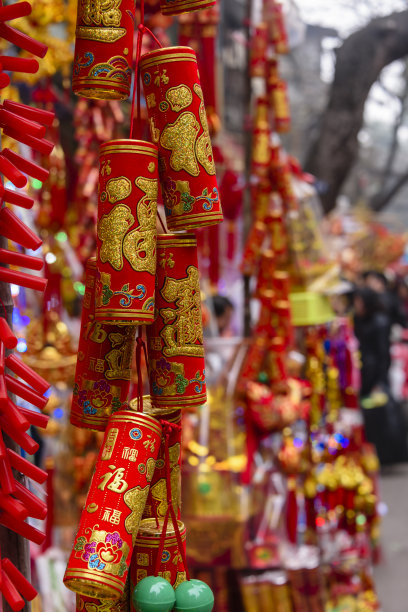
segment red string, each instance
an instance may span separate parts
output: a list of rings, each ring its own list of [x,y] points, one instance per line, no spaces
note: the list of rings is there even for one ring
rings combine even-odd
[[[137,404],[137,408],[139,412],[143,412],[143,382],[142,375],[141,360],[142,348],[144,344],[142,337],[142,328],[140,325],[138,335],[136,342],[136,364],[138,380],[137,387],[138,395],[137,393],[138,400]]]
[[[6,308],[2,299],[0,297],[0,303],[2,306],[4,313],[4,317],[7,321],[7,313]],[[0,5],[1,7],[1,3]]]
[[[138,27],[138,32],[136,48],[136,54],[134,74],[135,74],[130,117],[130,139],[133,138],[135,103],[136,99],[137,117],[137,137],[141,138],[142,134],[141,111],[141,98],[140,75],[140,61],[142,49],[142,43],[144,34],[147,32],[161,49],[162,46],[160,42],[150,29],[146,27],[144,22],[145,18],[144,4],[144,0],[141,0],[141,4],[140,8],[141,14],[141,22]],[[136,91],[137,93],[137,99],[136,96]]]
[[[185,551],[184,549],[177,518],[173,506],[171,482],[169,448],[169,433],[171,429],[180,429],[180,426],[166,421],[161,421],[165,435],[165,455],[166,477],[167,503],[167,509],[163,525],[155,567],[155,577],[159,574],[160,567],[167,531],[167,526],[170,515],[171,517],[180,555],[181,555],[186,575],[187,580],[190,580]]]

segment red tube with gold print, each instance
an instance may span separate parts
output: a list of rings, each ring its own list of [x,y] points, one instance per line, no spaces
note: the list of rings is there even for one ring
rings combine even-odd
[[[108,0],[104,2],[93,2],[89,0],[79,0],[75,36],[76,36],[72,85],[74,93],[85,98],[119,100],[127,98],[130,93],[135,11],[135,2],[131,0]]]
[[[143,512],[154,471],[161,440],[161,425],[155,418],[140,412],[126,410],[115,413],[110,419],[98,457],[94,473],[63,581],[67,587],[81,595],[103,599],[119,600],[124,594],[132,554],[132,550]]]
[[[108,599],[102,600],[77,594],[76,599],[76,612],[129,612],[129,589],[126,589],[125,593],[118,601],[113,601]]]
[[[154,575],[162,531],[163,525],[163,520],[158,521],[158,527],[155,519],[144,519],[140,525],[133,553],[130,575],[131,590],[145,577]],[[180,584],[186,580],[186,572],[179,549],[172,521],[169,521],[165,538],[164,547],[158,575],[164,578],[175,588]],[[178,525],[184,548],[185,550],[186,529],[183,523],[178,520]],[[130,610],[135,611],[135,609],[132,605]]]
[[[95,291],[97,276],[96,259],[92,258],[87,261],[85,276],[85,290],[81,322],[81,328],[79,341],[70,419],[72,424],[81,427],[104,431],[108,422],[111,413],[127,406],[131,372],[131,363],[135,340],[136,326],[104,325],[95,320]]]
[[[156,225],[158,182],[158,151],[156,146],[143,140],[111,140],[100,147],[99,201],[98,206],[97,247],[97,265],[100,276],[97,283],[95,316],[98,320],[106,323],[137,324],[150,324],[154,318],[154,298],[156,263]]]
[[[192,408],[200,406],[206,402],[205,368],[201,306],[196,239],[193,234],[167,234],[158,236],[158,260],[156,282],[156,318],[153,324],[147,328],[147,337],[149,364],[150,393],[153,406],[157,408]]]
[[[140,66],[150,125],[152,140],[159,148],[159,167],[162,193],[169,230],[182,230],[208,226],[221,222],[223,217],[221,208],[214,161],[202,90],[199,77],[195,52],[190,47],[171,47],[154,50],[142,56]]]

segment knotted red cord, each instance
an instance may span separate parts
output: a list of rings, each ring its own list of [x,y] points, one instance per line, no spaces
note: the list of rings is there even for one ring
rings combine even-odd
[[[143,412],[143,383],[141,363],[142,349],[145,357],[146,367],[148,366],[148,359],[147,355],[146,346],[142,336],[143,330],[140,325],[138,333],[138,336],[136,340],[136,364],[138,380],[137,387],[137,409],[139,412]]]
[[[167,501],[167,509],[163,524],[156,561],[154,575],[158,577],[167,532],[167,528],[169,517],[171,517],[177,541],[178,548],[184,565],[187,580],[190,580],[190,577],[187,565],[186,555],[184,549],[177,518],[173,506],[171,482],[170,469],[169,444],[170,429],[180,429],[179,425],[167,422],[168,421],[161,420],[165,441],[165,455],[166,477]]]

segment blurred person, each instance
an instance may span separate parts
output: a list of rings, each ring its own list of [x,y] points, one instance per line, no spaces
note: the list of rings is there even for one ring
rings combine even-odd
[[[359,343],[362,363],[361,376],[362,383],[361,392],[362,397],[368,396],[376,389],[383,388],[387,389],[389,384],[388,377],[388,372],[390,365],[390,337],[389,318],[385,312],[376,291],[366,286],[355,291],[353,302],[354,308],[354,330]]]
[[[218,335],[223,337],[231,335],[231,325],[234,312],[234,305],[228,297],[217,294],[210,298],[210,307],[214,314],[218,330]]]
[[[364,274],[365,286],[376,292],[379,296],[385,313],[389,318],[390,329],[395,324],[406,327],[407,323],[407,318],[402,306],[400,298],[397,292],[391,291],[388,281],[383,273],[376,271],[368,271]]]

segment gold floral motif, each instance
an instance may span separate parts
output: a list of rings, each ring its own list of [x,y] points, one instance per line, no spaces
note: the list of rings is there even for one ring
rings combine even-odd
[[[138,569],[137,572],[136,579],[136,583],[140,582],[143,578],[147,577],[147,571],[142,569]]]
[[[214,162],[211,142],[208,125],[204,102],[204,96],[200,85],[196,83],[194,86],[194,90],[200,99],[200,104],[199,111],[201,126],[202,124],[203,134],[197,139],[196,148],[196,153],[198,161],[204,168],[209,175],[215,175],[216,171]]]
[[[185,170],[189,174],[193,176],[198,176],[200,172],[195,153],[195,144],[200,128],[198,121],[193,113],[186,111],[179,115],[175,122],[167,125],[164,129],[160,138],[160,142],[163,147],[171,151],[170,164],[171,168],[175,171]]]
[[[156,100],[155,93],[151,93],[146,96],[146,101],[148,109],[149,108],[154,108],[156,105]]]
[[[99,506],[95,503],[90,503],[92,504],[88,504],[88,506],[86,508],[87,512],[91,514],[96,512],[98,510]]]
[[[155,163],[154,162],[150,162],[148,166],[148,170],[151,174],[152,173],[155,171],[156,167]]]
[[[115,332],[108,335],[112,348],[105,356],[105,360],[109,367],[105,372],[106,378],[110,380],[120,379],[123,380],[130,380],[131,370],[131,364],[135,340],[135,327],[125,327],[123,333]]]
[[[119,428],[111,428],[108,432],[106,438],[102,453],[101,460],[103,461],[111,459],[112,455],[115,445],[119,432]]]
[[[113,178],[108,180],[106,185],[106,189],[108,200],[110,203],[114,204],[120,200],[124,200],[131,194],[132,188],[131,182],[127,177],[121,176],[122,177]]]
[[[154,471],[155,471],[156,463],[155,459],[151,458],[149,458],[146,463],[146,481],[150,483],[153,477]]]
[[[135,540],[140,522],[146,502],[149,490],[149,484],[143,488],[138,486],[126,492],[123,499],[125,503],[131,511],[125,520],[125,528],[128,533],[132,535],[133,541]]]
[[[173,588],[175,589],[182,583],[186,581],[186,572],[184,571],[182,572],[177,572],[177,575],[175,583],[173,584]]]
[[[151,487],[151,495],[153,499],[159,502],[156,512],[159,518],[164,518],[166,514],[168,506],[167,501],[167,488],[166,479],[162,478]],[[176,515],[181,505],[180,490],[180,466],[178,464],[172,469],[170,478],[171,480],[171,488],[173,505]]]
[[[180,456],[180,443],[177,443],[169,447],[169,453],[170,467],[172,467],[176,464],[178,463]]]
[[[125,235],[135,220],[129,207],[121,204],[114,207],[109,214],[102,216],[98,224],[97,231],[99,239],[102,241],[99,252],[99,256],[102,263],[109,262],[115,270],[121,270],[123,267],[122,242]]]
[[[191,90],[187,86],[183,85],[179,85],[179,86],[168,89],[166,93],[166,98],[169,103],[172,110],[178,112],[189,106],[192,102],[193,98]]]
[[[109,27],[110,26],[116,27],[120,26],[122,15],[122,13],[119,9],[122,0],[80,0],[78,17],[87,25],[93,25]]]
[[[75,34],[76,34],[76,38],[80,39],[91,40],[101,42],[106,42],[110,43],[115,42],[121,39],[126,33],[126,28],[109,28],[77,26]]]
[[[138,188],[146,194],[139,201],[137,207],[137,215],[139,226],[134,230],[127,234],[123,242],[123,253],[135,271],[147,271],[154,275],[156,268],[156,223],[157,205],[158,183],[156,179],[151,179],[143,177],[138,177],[135,181]]]
[[[158,572],[158,576],[162,577],[170,583],[171,583],[171,572],[167,570],[163,572]]]
[[[97,529],[100,525],[95,525],[91,531],[90,537],[88,541],[90,543],[101,543],[101,545],[98,549],[98,555],[105,565],[101,571],[104,573],[110,574],[114,576],[122,575],[123,570],[121,562],[127,559],[130,549],[128,544],[122,540],[121,547],[116,546],[109,543],[109,532]],[[108,543],[107,540],[107,535],[108,537]]]
[[[160,333],[165,345],[163,351],[165,356],[189,355],[199,357],[204,356],[199,277],[198,269],[190,265],[187,269],[187,277],[180,279],[166,278],[161,294],[164,300],[168,302],[175,302],[176,308],[160,308],[160,313],[165,325]]]

